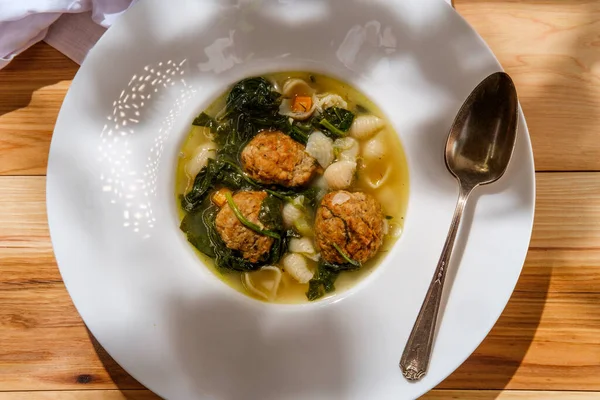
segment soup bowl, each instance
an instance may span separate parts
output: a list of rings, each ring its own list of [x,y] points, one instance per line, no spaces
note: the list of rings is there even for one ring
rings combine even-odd
[[[150,0],[138,3],[111,28],[88,55],[65,98],[53,136],[48,168],[47,203],[50,230],[56,258],[68,291],[88,327],[113,358],[133,376],[161,396],[173,399],[313,399],[416,398],[437,384],[461,364],[489,332],[507,302],[521,271],[531,231],[534,200],[533,158],[527,129],[522,114],[514,158],[505,176],[498,183],[479,191],[467,212],[451,275],[429,373],[420,383],[410,384],[403,377],[397,365],[442,247],[457,195],[456,185],[444,166],[443,151],[447,131],[463,100],[481,79],[501,67],[480,38],[444,3],[437,0],[379,1],[238,1]],[[403,235],[374,272],[349,290],[318,302],[296,305],[260,303],[229,288],[201,264],[178,228],[179,219],[173,191],[178,152],[193,117],[230,86],[241,78],[286,70],[311,71],[339,78],[365,94],[380,108],[401,138],[406,154],[410,189]]]

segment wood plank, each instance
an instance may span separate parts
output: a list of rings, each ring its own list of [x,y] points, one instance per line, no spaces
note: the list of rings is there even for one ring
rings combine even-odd
[[[49,233],[47,223],[45,200],[45,177],[33,177],[29,178],[17,177],[2,177],[1,183],[4,193],[0,194],[0,247],[7,248],[28,248],[33,247],[50,249]]]
[[[547,249],[600,250],[600,176],[596,173],[538,173],[536,177],[537,191],[535,222],[530,246],[535,249]]]
[[[0,400],[160,400],[161,398],[147,390],[80,390],[76,391],[34,391],[12,392],[0,392]]]
[[[434,390],[419,399],[424,400],[588,400],[600,398],[600,392],[555,391],[517,391],[479,390]],[[0,400],[3,400],[1,396]]]
[[[456,0],[457,9],[483,37],[515,80],[531,132],[537,170],[600,170],[600,141],[596,140],[600,131],[600,50],[594,35],[600,28],[600,1],[580,0],[566,2],[555,0]],[[0,159],[0,174],[45,174],[49,142],[59,108],[78,66],[43,42],[23,53],[0,73],[0,150],[4,156]]]
[[[438,387],[448,389],[502,389],[541,390],[600,390],[600,320],[600,293],[584,294],[515,292],[499,320],[488,336],[469,359]]]
[[[510,302],[495,328],[471,358],[439,387],[449,389],[462,389],[472,387],[487,389],[513,388],[518,389],[555,390],[563,389],[600,390],[600,279],[600,253],[597,215],[600,208],[600,173],[538,173],[538,210],[533,237],[534,248],[530,251],[522,277]],[[141,385],[123,371],[90,336],[71,303],[58,274],[49,243],[44,204],[45,177],[0,177],[0,286],[0,332],[3,344],[0,348],[0,391],[22,390],[33,388],[47,390],[88,388],[93,389],[141,389]]]
[[[553,294],[516,292],[496,326],[475,353],[451,376],[438,387],[446,388],[562,390],[566,388],[580,390],[600,390],[600,363],[600,294]],[[71,303],[63,286],[58,284],[40,289],[0,290],[0,304],[5,305],[0,310],[1,332],[3,345],[0,349],[0,372],[4,378],[0,381],[0,390],[6,391],[29,389],[46,390],[88,388],[124,388],[133,389],[142,387],[116,365],[99,346],[95,346]]]
[[[484,390],[434,390],[419,399],[423,400],[588,400],[600,398],[600,392],[551,391],[506,391]],[[147,390],[80,390],[76,391],[36,391],[14,392],[0,392],[0,400],[161,400],[158,396]]]
[[[594,0],[455,0],[455,5],[460,14],[475,28],[489,45],[509,74],[514,78],[531,133],[537,170],[600,170],[600,66],[600,42],[597,35],[600,30],[600,1]]]
[[[515,290],[519,292],[525,292],[542,293],[546,292],[559,293],[598,293],[600,286],[600,249],[559,249],[546,248],[542,249],[530,249],[525,262],[524,268]]]
[[[0,71],[0,154],[0,175],[38,175],[45,174],[50,141],[58,113],[67,90],[78,68],[76,64],[45,43],[38,43],[18,56],[13,62]]]
[[[144,388],[121,368],[94,339],[86,328],[73,305],[62,283],[57,283],[19,289],[0,289],[0,334],[2,341],[0,348],[0,390],[21,390],[34,388],[38,390],[74,389],[78,388],[137,389]]]

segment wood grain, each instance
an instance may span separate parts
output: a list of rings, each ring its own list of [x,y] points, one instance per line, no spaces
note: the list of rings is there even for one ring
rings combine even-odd
[[[40,175],[45,174],[51,136],[58,113],[67,90],[78,68],[76,64],[54,49],[44,43],[39,43],[23,53],[0,72],[0,155],[0,175]]]
[[[472,25],[490,46],[506,70],[515,80],[521,102],[530,129],[537,170],[600,170],[600,76],[600,0],[456,0],[455,5],[460,14]]]
[[[14,392],[0,392],[0,400],[160,400],[161,398],[147,390],[82,390],[78,391],[36,391]]]
[[[600,141],[596,140],[600,133],[600,42],[597,37],[600,26],[600,0],[456,0],[457,9],[488,43],[504,67],[514,78],[531,133],[537,170],[600,170]],[[0,73],[0,152],[9,154],[0,158],[0,174],[45,174],[48,146],[58,111],[69,85],[77,70],[77,65],[44,43],[39,43],[24,53]]]
[[[589,392],[559,391],[509,391],[479,390],[434,390],[421,398],[421,400],[585,400],[598,399],[598,394]],[[147,390],[86,390],[84,391],[54,391],[0,392],[0,400],[161,400],[158,396]]]
[[[536,217],[532,242],[536,245],[529,253],[522,276],[515,292],[497,325],[471,358],[439,387],[447,389],[479,388],[483,389],[558,390],[568,388],[574,390],[600,390],[600,265],[600,236],[595,218],[600,211],[600,173],[537,173],[539,211]],[[39,390],[110,389],[141,389],[141,385],[126,374],[90,337],[72,304],[60,279],[50,248],[43,201],[45,177],[0,177],[0,287],[0,331],[3,339],[0,348],[0,391],[19,391],[34,387]]]
[[[0,190],[0,400],[43,399],[89,400],[158,399],[117,365],[88,332],[69,298],[56,267],[49,238],[45,210],[45,177],[17,175],[44,175],[52,131],[62,101],[78,66],[42,42],[30,48],[0,73],[0,176]],[[530,249],[521,278],[502,317],[474,354],[451,376],[423,398],[427,400],[448,399],[481,400],[579,400],[600,398],[600,173],[538,173],[536,218]],[[455,0],[457,9],[485,39],[515,81],[530,129],[538,171],[600,171],[600,0]]]
[[[530,245],[534,249],[550,249],[600,250],[600,195],[598,173],[538,173],[536,177],[537,187],[537,194],[535,214],[536,219]]]
[[[600,394],[596,392],[557,391],[508,391],[486,390],[433,390],[421,398],[421,400],[590,400],[599,398]]]

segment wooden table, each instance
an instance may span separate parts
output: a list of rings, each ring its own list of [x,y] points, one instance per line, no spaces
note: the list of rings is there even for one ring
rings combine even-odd
[[[508,306],[489,336],[458,370],[424,398],[429,400],[448,399],[480,400],[505,399],[574,400],[600,398],[600,0],[456,0],[457,9],[482,34],[516,83],[531,132],[537,171],[537,198],[536,217],[531,245],[523,273]],[[0,400],[43,399],[157,399],[109,357],[86,329],[65,290],[54,259],[48,232],[45,207],[45,173],[51,135],[61,103],[78,66],[45,44],[35,45],[0,73]]]

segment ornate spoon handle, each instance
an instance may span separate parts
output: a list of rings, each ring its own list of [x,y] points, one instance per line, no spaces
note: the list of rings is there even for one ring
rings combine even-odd
[[[466,187],[461,184],[460,193],[455,211],[445,243],[432,280],[402,355],[399,366],[404,376],[411,381],[418,381],[426,374],[428,367],[432,350],[439,308],[442,296],[447,270],[464,209],[473,187]]]

